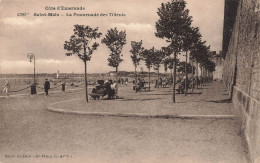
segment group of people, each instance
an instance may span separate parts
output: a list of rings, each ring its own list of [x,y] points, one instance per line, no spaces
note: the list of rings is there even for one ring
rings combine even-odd
[[[118,82],[119,85],[126,85],[127,87],[128,83],[128,78],[126,77],[125,79],[121,78],[119,78],[117,82]]]
[[[162,78],[161,76],[160,78],[155,80],[155,87],[157,88],[161,86],[161,87],[165,87],[170,83],[172,83],[172,79],[170,78],[166,79],[165,77]]]
[[[145,83],[146,83],[143,77],[137,79],[136,87],[135,89],[135,80],[133,80],[133,85],[134,83],[133,90],[135,90],[136,89],[137,91],[144,87],[145,87]]]
[[[105,80],[99,80],[97,81],[98,85],[94,88],[93,88],[91,93],[101,94],[102,96],[106,96],[107,94],[108,98],[109,99],[115,98],[114,97],[116,93],[116,86],[117,82],[115,81],[109,80],[103,81]]]
[[[207,83],[212,81],[212,78],[208,77],[204,77],[200,76],[201,77],[196,76],[192,77],[190,76],[187,81],[186,86],[187,89],[194,88],[196,87],[205,85]],[[177,80],[176,84],[176,88],[179,94],[180,93],[184,93],[186,76],[182,77],[179,77]]]
[[[109,99],[113,98],[116,93],[116,87],[117,83],[121,85],[123,84],[127,85],[128,83],[128,78],[122,79],[124,78],[119,78],[119,80],[118,81],[106,80],[107,81],[102,80],[98,80],[98,84],[95,89],[94,87],[91,93],[99,93],[104,95],[108,95]],[[188,77],[186,88],[190,89],[189,88],[201,86],[213,80],[209,77],[195,76],[193,77]],[[186,76],[183,77],[179,77],[176,82],[176,90],[180,93],[184,93]],[[155,87],[166,87],[167,83],[168,84],[173,82],[168,79],[160,77],[159,79],[156,79],[155,83]],[[133,90],[137,89],[137,91],[144,87],[146,82],[143,77],[139,78],[138,79],[136,85],[137,85],[135,89],[135,80],[133,80],[133,84],[134,84]],[[2,92],[5,92],[7,97],[9,97],[10,89],[10,82],[6,79],[4,86],[4,88]],[[50,88],[50,83],[46,78],[44,85],[45,95],[49,97],[48,91]]]

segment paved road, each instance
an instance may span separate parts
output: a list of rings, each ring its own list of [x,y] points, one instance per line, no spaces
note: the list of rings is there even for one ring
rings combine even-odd
[[[227,119],[223,120],[191,120],[169,119],[128,118],[110,117],[93,117],[74,115],[61,114],[49,112],[46,109],[49,104],[58,101],[81,97],[83,91],[68,93],[59,93],[46,98],[42,95],[30,97],[12,98],[6,99],[4,98],[0,99],[0,162],[87,162],[227,162],[242,163],[246,162],[246,156],[241,136],[235,120]],[[60,157],[58,158],[46,158],[48,157]]]

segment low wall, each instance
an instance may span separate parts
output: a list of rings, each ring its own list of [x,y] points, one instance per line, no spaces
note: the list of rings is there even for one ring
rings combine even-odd
[[[242,131],[247,143],[250,156],[253,162],[258,163],[260,163],[260,109],[260,101],[257,100],[251,97],[240,89],[234,85],[233,90],[233,94],[232,101],[236,109],[239,120],[241,127],[241,131]]]

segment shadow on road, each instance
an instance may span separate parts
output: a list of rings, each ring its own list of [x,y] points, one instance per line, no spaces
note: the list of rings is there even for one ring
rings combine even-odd
[[[209,89],[207,88],[196,88],[199,89]]]
[[[158,95],[171,95],[170,93],[166,93],[158,94],[160,93],[156,94],[139,94],[142,95],[146,96],[153,95],[151,96]]]
[[[191,92],[186,94],[198,94],[199,95],[203,93],[201,92]]]
[[[203,102],[201,101],[179,101],[174,103],[186,103],[199,102]]]
[[[232,103],[232,99],[230,98],[228,99],[219,100],[215,100],[205,101],[208,102],[221,103]]]
[[[137,99],[125,98],[121,98],[120,102],[121,101],[145,101],[156,100],[165,99],[163,98],[156,98],[142,99]]]

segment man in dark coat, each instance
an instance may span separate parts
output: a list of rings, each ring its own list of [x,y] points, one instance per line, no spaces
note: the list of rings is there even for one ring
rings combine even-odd
[[[44,87],[46,95],[47,97],[48,95],[48,91],[50,88],[50,84],[47,78],[44,85]]]

